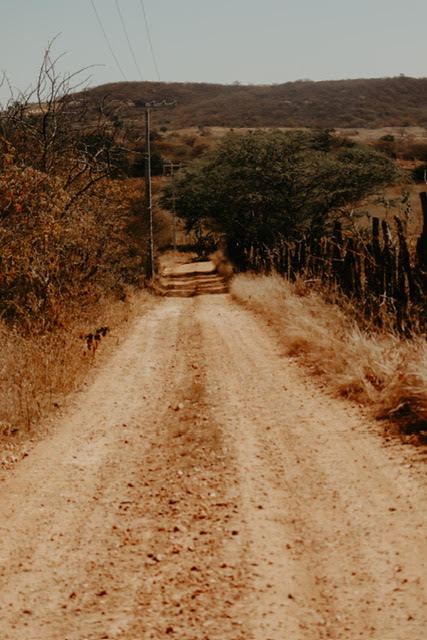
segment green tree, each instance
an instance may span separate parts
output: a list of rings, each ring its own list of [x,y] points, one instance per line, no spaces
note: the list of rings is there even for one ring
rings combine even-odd
[[[304,234],[317,235],[326,233],[331,221],[331,214],[339,212],[350,203],[357,202],[396,179],[398,172],[392,160],[375,151],[356,147],[350,148],[332,143],[330,132],[317,131],[278,131],[259,131],[242,134],[230,134],[214,149],[179,173],[175,181],[176,211],[185,220],[188,229],[213,229],[223,234],[231,257],[238,260],[243,251],[259,245],[274,247],[279,238],[295,239]],[[161,203],[170,207],[172,203],[172,185],[164,189]]]

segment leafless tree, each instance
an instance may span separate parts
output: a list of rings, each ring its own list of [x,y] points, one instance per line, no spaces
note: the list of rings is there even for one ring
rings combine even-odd
[[[4,74],[0,84],[8,83],[10,88],[11,97],[5,109],[0,112],[0,135],[11,143],[15,150],[15,161],[26,166],[31,166],[44,173],[61,176],[63,188],[71,194],[70,205],[97,182],[110,175],[118,154],[117,106],[112,105],[108,98],[104,98],[101,103],[95,103],[84,90],[88,82],[87,71],[92,67],[86,67],[72,73],[60,73],[57,66],[64,54],[55,57],[52,53],[54,39],[45,51],[35,87],[14,96],[7,78]]]

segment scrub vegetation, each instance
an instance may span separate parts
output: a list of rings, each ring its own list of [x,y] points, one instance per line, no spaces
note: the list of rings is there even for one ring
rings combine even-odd
[[[154,128],[151,134],[155,237],[157,248],[171,243],[171,212],[174,208],[202,254],[224,247],[227,259],[221,259],[221,268],[229,271],[228,259],[236,270],[276,271],[278,245],[319,242],[332,237],[339,222],[345,234],[356,229],[362,241],[367,236],[360,221],[370,207],[380,207],[403,218],[403,225],[409,225],[409,172],[419,181],[424,179],[425,146],[422,141],[384,132],[361,145],[360,130],[346,136],[324,126],[364,126],[364,118],[326,116],[307,117],[310,91],[328,98],[338,89],[351,100],[356,89],[382,100],[385,94],[403,97],[393,102],[393,113],[370,121],[375,126],[422,125],[417,105],[425,90],[423,82],[404,78],[342,83],[289,83],[276,88],[201,85],[164,85],[153,83],[125,83],[80,92],[80,73],[60,76],[49,46],[34,89],[11,100],[0,113],[0,346],[2,353],[0,369],[0,437],[30,427],[82,380],[100,344],[106,343],[113,327],[120,327],[131,311],[135,291],[144,287],[149,228],[143,218],[144,168],[143,108],[147,100],[178,96],[178,107],[153,114]],[[395,402],[387,402],[377,394],[375,402],[387,412],[423,416],[423,401],[410,399],[419,382],[408,385],[397,374],[367,373],[351,386],[342,385],[337,372],[335,388],[372,399],[379,388],[393,389]],[[270,310],[292,298],[294,284],[262,276],[252,283]],[[322,284],[288,264],[287,274],[295,273],[308,296],[298,326],[314,319],[308,301],[321,294]],[[393,357],[397,368],[411,358],[419,364],[420,338],[405,341],[406,356]],[[264,110],[245,119],[239,114],[260,91],[265,92]],[[403,339],[388,333],[389,323],[374,327],[375,336],[396,345]],[[402,123],[400,116],[411,86],[413,90],[410,122]],[[255,295],[242,293],[244,279],[235,278],[235,296],[246,303]],[[162,176],[164,161],[178,163],[174,181]],[[223,121],[207,115],[222,95]],[[258,125],[305,128],[301,129],[246,130]],[[283,104],[280,112],[268,108],[267,95]],[[302,104],[298,117],[289,118],[290,105]],[[360,341],[375,339],[358,328]],[[391,198],[389,193],[400,188],[401,195]],[[404,353],[388,346],[385,353]],[[242,131],[214,128],[236,126]],[[325,352],[320,339],[316,353]],[[300,285],[297,300],[303,300]]]
[[[400,76],[389,78],[342,80],[318,82],[303,80],[274,85],[257,85],[193,83],[124,82],[100,86],[82,93],[96,100],[107,94],[112,95],[122,103],[124,120],[134,121],[141,117],[145,102],[176,98],[177,106],[170,112],[159,112],[155,118],[155,125],[171,128],[196,127],[330,127],[364,128],[425,126],[427,122],[425,106],[427,99],[427,78],[413,78]]]
[[[427,346],[424,336],[415,336],[411,339],[405,339],[391,331],[370,329],[357,323],[357,312],[345,297],[332,303],[326,299],[319,288],[314,288],[302,278],[293,283],[277,275],[266,276],[249,274],[239,274],[233,280],[231,293],[236,300],[263,317],[277,332],[286,355],[294,357],[327,384],[327,388],[338,395],[351,398],[365,405],[379,418],[388,418],[402,436],[417,442],[427,440]]]
[[[119,327],[130,310],[129,291],[143,285],[147,231],[142,221],[143,183],[139,179],[128,177],[121,172],[123,136],[116,124],[114,108],[104,101],[99,107],[96,119],[87,117],[87,105],[70,98],[79,76],[61,76],[57,71],[49,48],[44,58],[36,88],[12,101],[0,114],[0,436],[30,428],[63,394],[72,390],[83,377],[99,345],[113,328]]]

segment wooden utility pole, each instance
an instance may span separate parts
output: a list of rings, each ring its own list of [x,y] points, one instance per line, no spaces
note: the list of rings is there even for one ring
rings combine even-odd
[[[145,112],[145,125],[146,147],[145,178],[145,202],[147,218],[149,222],[149,256],[147,274],[150,280],[152,280],[154,276],[154,244],[153,227],[152,204],[151,175],[151,151],[150,130],[151,126],[150,119],[150,106],[146,103]]]
[[[145,204],[146,214],[149,224],[149,252],[147,274],[150,280],[154,278],[155,272],[154,247],[153,219],[152,204],[151,171],[151,142],[150,138],[151,128],[151,109],[166,106],[174,106],[176,101],[169,102],[163,101],[158,103],[154,102],[149,103],[145,103],[145,127],[146,149],[145,176]]]
[[[416,249],[417,255],[417,259],[421,269],[424,273],[424,281],[427,286],[427,192],[421,192],[420,195],[422,209],[423,219],[423,226],[421,234],[418,240]]]

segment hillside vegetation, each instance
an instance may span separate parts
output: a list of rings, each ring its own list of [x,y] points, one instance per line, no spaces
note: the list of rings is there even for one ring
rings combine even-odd
[[[125,119],[137,119],[142,116],[144,103],[148,101],[177,100],[176,108],[165,109],[153,114],[154,124],[172,127],[205,126],[247,127],[294,127],[308,126],[331,127],[364,127],[373,128],[395,126],[427,126],[427,78],[416,79],[403,76],[392,78],[344,80],[315,82],[304,80],[275,85],[228,85],[196,83],[123,82],[103,85],[84,92],[96,100],[107,94],[123,104]]]
[[[143,284],[147,241],[146,226],[141,217],[143,185],[137,178],[117,179],[117,156],[114,145],[114,123],[107,108],[100,112],[96,122],[87,122],[85,109],[76,110],[74,102],[69,100],[69,79],[55,72],[55,62],[47,51],[42,65],[37,89],[0,113],[0,353],[0,439],[24,427],[28,429],[82,378],[100,343],[113,327],[120,325],[129,311],[127,293]]]

